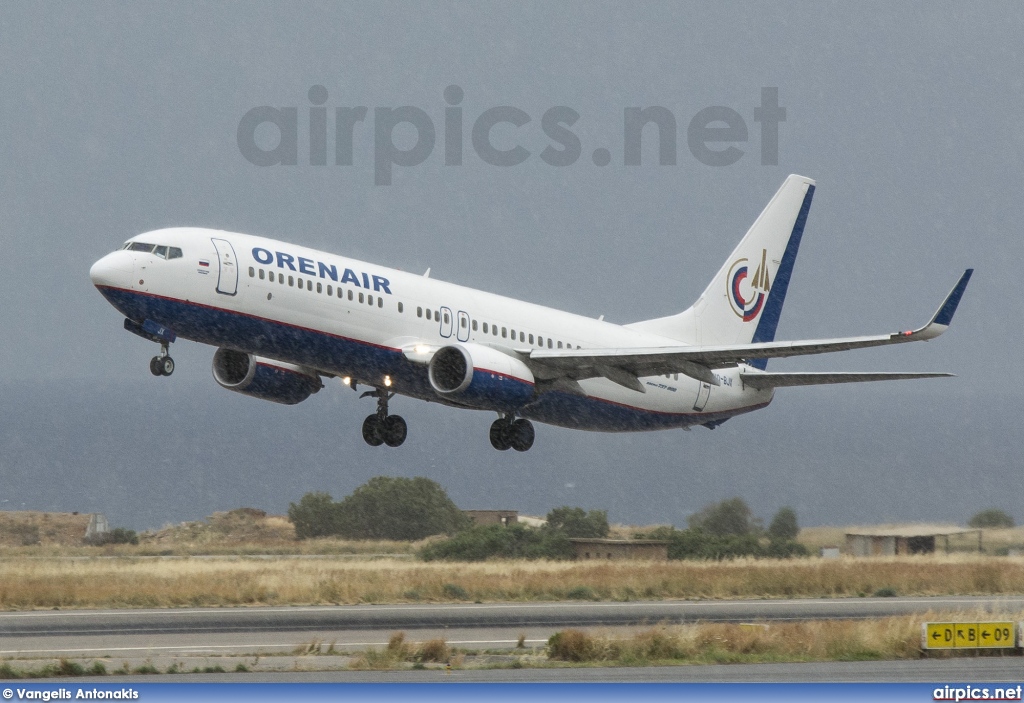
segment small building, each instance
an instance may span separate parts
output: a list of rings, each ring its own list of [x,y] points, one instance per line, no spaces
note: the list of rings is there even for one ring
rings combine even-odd
[[[499,524],[504,525],[513,524],[518,522],[518,511],[514,510],[464,510],[463,513],[469,517],[476,526]]]
[[[981,551],[982,531],[977,529],[966,529],[954,526],[928,525],[913,525],[901,527],[872,529],[846,533],[846,552],[854,556],[890,556],[935,553],[938,540],[941,540],[946,552],[950,550],[949,538],[977,533],[978,550]]]
[[[663,540],[639,540],[588,538],[570,538],[574,554],[576,560],[600,559],[605,560],[639,560],[668,561],[668,542]]]

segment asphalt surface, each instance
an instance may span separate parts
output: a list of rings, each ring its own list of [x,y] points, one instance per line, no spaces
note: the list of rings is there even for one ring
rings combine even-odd
[[[862,619],[926,613],[962,613],[963,619],[1024,612],[1024,597],[938,597],[707,601],[594,602],[358,606],[0,612],[0,658],[22,660],[107,658],[113,671],[123,659],[133,667],[152,661],[163,672],[171,662],[193,658],[184,670],[221,663],[230,671],[242,657],[262,658],[293,669],[235,674],[178,674],[141,680],[198,681],[878,681],[1016,681],[1024,678],[1024,660],[1018,656],[931,659],[922,661],[617,668],[529,669],[468,669],[446,673],[435,671],[358,672],[346,670],[346,661],[330,662],[331,658],[385,645],[393,632],[403,631],[411,643],[440,638],[457,649],[497,653],[518,647],[541,652],[550,634],[567,627],[600,628],[612,634],[658,623],[717,622],[763,622],[824,619]],[[102,677],[109,682],[140,680],[138,676]],[[330,656],[308,656],[310,650]],[[336,669],[315,672],[304,669]]]
[[[387,605],[118,610],[0,612],[0,641],[24,636],[58,636],[203,633],[321,632],[325,631],[425,629],[622,626],[659,623],[760,621],[876,618],[940,611],[1003,613],[1024,611],[1024,597],[959,597],[692,601],[588,602],[473,604]]]

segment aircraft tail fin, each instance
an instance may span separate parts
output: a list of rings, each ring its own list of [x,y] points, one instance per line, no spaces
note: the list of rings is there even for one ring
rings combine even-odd
[[[773,341],[795,262],[815,188],[814,180],[790,174],[692,307],[676,315],[630,324],[631,328],[654,333],[696,345],[741,344]],[[768,360],[752,360],[750,365],[764,369]]]

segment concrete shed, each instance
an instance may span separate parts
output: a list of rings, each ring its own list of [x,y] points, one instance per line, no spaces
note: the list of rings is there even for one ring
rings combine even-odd
[[[949,552],[949,537],[977,534],[979,552],[981,548],[981,530],[939,525],[911,525],[900,527],[869,529],[846,532],[846,553],[855,556],[890,556],[934,553],[939,543],[943,545],[945,551]]]
[[[668,557],[668,542],[661,540],[634,540],[587,538],[570,538],[574,553],[574,559],[581,560],[599,559],[606,560],[644,560],[667,561]]]

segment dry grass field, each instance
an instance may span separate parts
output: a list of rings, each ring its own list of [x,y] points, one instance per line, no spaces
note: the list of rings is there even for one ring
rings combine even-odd
[[[329,539],[297,540],[288,520],[246,507],[140,535],[139,545],[84,546],[82,539],[89,515],[0,512],[0,609],[122,607],[154,607],[479,601],[703,599],[897,595],[1013,594],[1024,592],[1024,558],[989,556],[1024,544],[1024,528],[984,531],[985,555],[965,551],[928,556],[824,559],[639,562],[592,562],[500,561],[463,564],[416,561],[415,553],[424,543]],[[841,545],[845,528],[803,529],[799,539],[815,553],[818,547]],[[637,528],[616,526],[616,535],[626,536]]]
[[[121,607],[156,607],[476,601],[537,601],[587,598],[605,600],[750,598],[894,595],[1011,594],[1024,593],[1024,558],[953,555],[858,559],[739,560],[718,562],[543,562],[426,563],[396,559],[290,558],[217,558],[151,559],[133,558],[91,559],[6,558],[0,564],[0,609]]]

